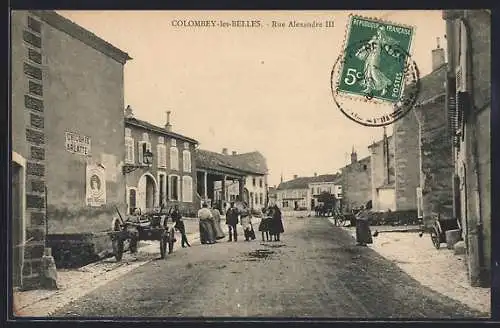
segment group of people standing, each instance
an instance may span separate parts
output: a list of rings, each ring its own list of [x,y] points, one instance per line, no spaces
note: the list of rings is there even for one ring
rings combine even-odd
[[[210,210],[207,203],[203,203],[202,208],[198,212],[199,224],[200,236],[200,240],[202,244],[215,244],[217,240],[224,239],[225,235],[220,225],[221,218],[219,209],[215,205]]]
[[[282,215],[280,210],[277,205],[272,206],[263,210],[263,216],[260,223],[258,230],[262,233],[262,241],[280,241],[280,234],[284,233],[284,229],[282,219]]]
[[[238,202],[238,204],[231,202],[229,207],[226,212],[226,224],[228,227],[229,237],[228,242],[237,242],[238,238],[237,225],[242,224],[245,241],[250,241],[256,239],[255,233],[252,222],[252,216],[250,210],[245,202]],[[200,240],[202,244],[215,244],[219,240],[226,237],[221,227],[221,217],[219,209],[215,206],[210,209],[207,203],[203,203],[202,207],[198,212],[200,236]],[[284,232],[281,212],[275,204],[274,206],[264,210],[259,228],[262,233],[262,238],[263,242],[265,233],[269,242],[273,237],[275,241],[280,241],[280,234]]]

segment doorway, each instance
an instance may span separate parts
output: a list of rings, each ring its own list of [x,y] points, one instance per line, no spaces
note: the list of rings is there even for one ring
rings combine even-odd
[[[140,177],[137,188],[137,207],[141,209],[142,212],[150,210],[154,208],[157,203],[156,200],[156,180],[148,173],[147,173]]]
[[[24,186],[23,167],[13,161],[11,166],[12,172],[12,196],[11,200],[12,212],[12,245],[13,249],[12,266],[12,282],[14,287],[20,287],[22,283],[22,269],[24,253],[24,213],[23,202]]]

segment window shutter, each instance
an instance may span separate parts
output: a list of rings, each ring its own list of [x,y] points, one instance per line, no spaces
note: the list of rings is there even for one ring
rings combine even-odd
[[[138,160],[141,165],[143,162],[143,142],[138,142]]]

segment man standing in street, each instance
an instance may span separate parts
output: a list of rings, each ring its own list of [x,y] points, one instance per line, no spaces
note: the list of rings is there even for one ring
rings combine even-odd
[[[229,241],[230,243],[233,239],[233,235],[235,243],[237,240],[237,231],[238,217],[239,213],[237,208],[234,207],[234,202],[231,202],[229,207],[226,213],[226,224],[228,225],[229,235]]]

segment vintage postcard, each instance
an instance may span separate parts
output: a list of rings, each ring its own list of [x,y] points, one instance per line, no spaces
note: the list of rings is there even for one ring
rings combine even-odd
[[[182,318],[230,318],[429,319],[469,319],[490,317],[491,235],[490,171],[491,47],[490,10],[260,11],[114,11],[28,10],[11,12],[11,111],[12,115],[10,275],[12,319],[29,317],[58,318],[92,317],[120,319],[130,317]]]

